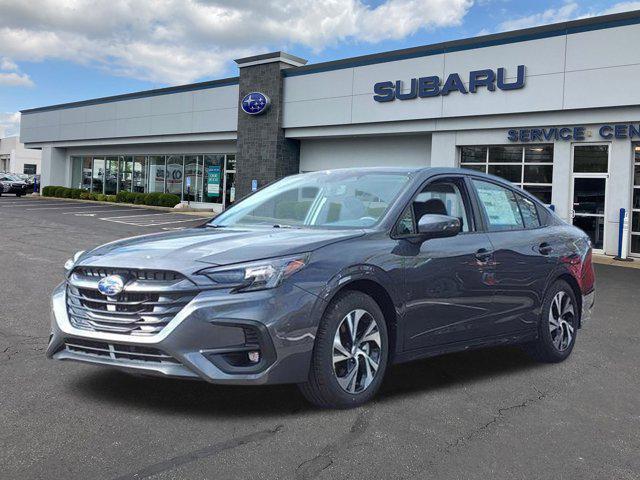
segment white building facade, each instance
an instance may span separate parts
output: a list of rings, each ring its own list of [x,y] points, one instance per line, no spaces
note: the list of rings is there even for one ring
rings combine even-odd
[[[0,172],[35,175],[40,174],[41,154],[41,150],[25,148],[24,144],[20,142],[19,137],[15,136],[0,138]]]
[[[219,209],[258,186],[287,174],[333,168],[367,166],[460,166],[503,176],[551,205],[562,218],[583,228],[591,237],[597,250],[613,255],[618,252],[620,208],[629,213],[631,253],[640,255],[640,89],[636,87],[640,72],[640,11],[607,16],[312,65],[299,58],[279,52],[238,60],[240,77],[23,111],[21,136],[27,147],[43,149],[43,185],[66,185],[113,193],[119,190],[171,192],[189,200]],[[243,102],[251,92],[263,92],[272,102],[265,115],[250,115],[243,111]]]

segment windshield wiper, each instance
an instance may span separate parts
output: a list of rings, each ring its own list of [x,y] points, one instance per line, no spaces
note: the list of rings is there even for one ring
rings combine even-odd
[[[294,226],[282,224],[275,224],[274,223],[273,228],[283,228],[290,229],[295,228]]]

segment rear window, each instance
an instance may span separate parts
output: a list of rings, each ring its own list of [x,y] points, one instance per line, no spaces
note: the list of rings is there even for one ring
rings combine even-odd
[[[534,202],[527,198],[521,195],[517,195],[518,204],[519,204],[525,228],[529,229],[536,228],[540,227],[541,224],[540,221],[537,208]]]

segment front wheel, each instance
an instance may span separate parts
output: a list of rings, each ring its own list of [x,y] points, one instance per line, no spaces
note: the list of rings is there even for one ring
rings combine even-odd
[[[351,408],[364,404],[376,394],[384,377],[388,360],[389,346],[386,322],[379,306],[370,296],[358,291],[347,291],[333,300],[325,312],[318,328],[312,359],[308,381],[299,385],[301,392],[311,403],[324,408]]]
[[[568,283],[562,280],[558,280],[549,288],[543,303],[539,325],[538,340],[528,346],[528,350],[532,357],[539,361],[549,363],[557,363],[565,360],[571,353],[575,344],[579,319],[579,310],[574,291]]]

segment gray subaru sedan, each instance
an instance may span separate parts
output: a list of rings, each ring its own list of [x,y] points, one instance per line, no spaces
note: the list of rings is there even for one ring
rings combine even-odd
[[[321,407],[345,408],[363,404],[377,393],[389,365],[458,350],[516,343],[541,362],[561,362],[569,356],[575,346],[578,330],[589,317],[595,300],[591,242],[582,231],[565,223],[533,196],[496,177],[459,169],[368,168],[324,171],[288,177],[257,191],[201,227],[119,240],[76,255],[65,264],[66,278],[53,292],[52,335],[46,354],[53,359],[79,361],[137,373],[204,380],[212,383],[246,385],[295,383],[308,400]]]

